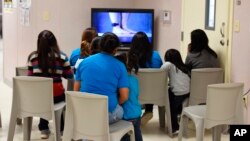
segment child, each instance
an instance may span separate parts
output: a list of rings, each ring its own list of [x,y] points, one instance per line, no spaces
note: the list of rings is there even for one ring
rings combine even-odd
[[[128,75],[129,81],[129,97],[127,101],[122,105],[124,112],[123,119],[129,121],[130,121],[133,123],[135,134],[135,140],[138,141],[143,141],[141,133],[140,124],[141,126],[141,104],[140,104],[138,99],[139,95],[139,86],[137,78],[133,75],[131,73],[133,68],[136,75],[137,74],[139,67],[138,63],[138,59],[136,55],[135,54],[129,55],[127,60],[127,56],[124,52],[123,54],[118,55],[115,57],[126,65],[127,64]],[[128,141],[130,140],[128,135],[125,135],[122,139],[122,141]],[[126,63],[127,61],[128,59],[128,63]]]
[[[170,84],[169,91],[170,109],[171,113],[172,129],[173,133],[178,133],[179,127],[178,121],[177,119],[177,115],[181,113],[182,109],[182,104],[185,99],[189,97],[190,87],[190,78],[189,76],[190,72],[188,68],[183,62],[180,53],[175,49],[170,49],[166,51],[165,56],[164,58],[166,62],[160,67],[168,72],[169,80],[169,86]]]

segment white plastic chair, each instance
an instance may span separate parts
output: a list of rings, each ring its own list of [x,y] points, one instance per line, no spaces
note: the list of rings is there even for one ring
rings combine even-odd
[[[207,105],[198,105],[186,107],[182,111],[180,127],[179,140],[180,141],[182,140],[182,136],[184,124],[183,120],[190,119],[194,122],[196,130],[196,140],[199,141],[203,141],[204,132],[204,128],[209,129],[213,127],[213,140],[216,141],[220,141],[220,138],[221,132],[219,132],[218,128],[220,128],[220,125],[239,124],[243,124],[243,98],[242,100],[243,92],[243,83],[226,83],[222,84],[217,84],[209,85],[207,89]]]
[[[30,140],[31,129],[32,125],[32,117],[38,117],[43,118],[49,120],[54,120],[53,125],[56,130],[54,131],[55,137],[55,141],[60,141],[60,123],[62,111],[65,106],[65,102],[61,102],[57,104],[53,104],[53,82],[52,78],[39,77],[23,76],[17,76],[13,78],[13,94],[12,107],[9,128],[8,137],[7,141],[13,141],[14,134],[15,130],[15,122],[17,118],[24,118],[24,140]]]
[[[130,134],[131,141],[135,141],[134,128],[131,122],[121,120],[113,124],[109,125],[108,114],[108,100],[107,96],[100,95],[73,91],[66,91],[66,101],[67,105],[66,110],[65,127],[63,137],[63,141],[77,140],[81,139],[85,139],[97,141],[119,141],[126,133]]]
[[[162,69],[154,69],[149,68],[145,69],[139,69],[137,76],[139,83],[140,90],[140,94],[139,99],[141,104],[153,104],[158,105],[160,127],[165,127],[165,112],[166,110],[167,120],[167,124],[168,132],[170,137],[173,137],[172,133],[172,129],[170,111],[169,99],[168,90],[168,76],[166,71]]]
[[[20,67],[16,67],[16,76],[27,76],[28,74],[28,67],[26,66],[22,66]]]
[[[22,66],[20,67],[16,67],[16,76],[27,76],[28,74],[28,67],[26,66]],[[17,119],[16,123],[19,125],[23,124],[22,123],[22,119],[18,118]]]
[[[207,87],[210,84],[215,84],[222,83],[224,82],[223,78],[224,78],[223,74],[223,69],[221,68],[203,68],[199,69],[193,69],[191,73],[191,79],[190,92],[190,96],[188,100],[188,104],[189,106],[193,105],[204,104],[206,103]]]

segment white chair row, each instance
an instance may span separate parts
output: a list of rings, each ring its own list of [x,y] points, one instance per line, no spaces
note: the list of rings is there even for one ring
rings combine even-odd
[[[131,141],[134,141],[134,130],[133,126],[131,122],[124,121],[120,121],[116,123],[109,126],[108,121],[108,101],[106,96],[77,92],[73,92],[66,91],[66,99],[67,105],[64,136],[63,135],[63,140],[68,141],[72,139],[76,140],[84,138],[92,140],[109,141],[115,141],[119,140],[128,132],[131,136]],[[11,114],[8,136],[7,141],[13,141],[15,130],[16,122],[17,118],[24,119],[24,124],[23,128],[24,132],[24,140],[30,140],[31,131],[32,123],[32,117],[38,117],[43,118],[49,120],[53,120],[54,133],[55,137],[54,140],[57,141],[61,140],[60,129],[60,121],[62,112],[65,106],[65,102],[61,102],[57,104],[53,103],[53,78],[37,77],[21,76],[17,76],[13,78],[13,96]]]

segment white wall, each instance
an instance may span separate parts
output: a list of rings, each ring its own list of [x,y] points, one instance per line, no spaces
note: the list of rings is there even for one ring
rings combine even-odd
[[[249,0],[241,1],[241,5],[236,5],[236,0],[235,0],[234,15],[234,20],[238,20],[240,23],[240,31],[238,32],[234,32],[233,35],[232,56],[232,81],[235,82],[244,82],[245,86],[245,93],[249,88],[250,90],[250,66],[249,62],[250,58],[249,52],[250,54],[250,19],[249,14],[245,14],[250,12],[249,11],[250,7],[250,2]],[[248,112],[247,111],[248,117],[247,122],[250,123],[250,111],[249,106],[250,108],[250,102],[248,102]],[[249,95],[248,97],[248,101],[249,101]]]
[[[103,1],[97,0],[74,0],[72,3],[72,0],[37,0],[33,1],[30,13],[30,26],[24,26],[19,23],[20,14],[18,14],[18,8],[14,9],[11,13],[4,13],[4,76],[5,82],[11,82],[12,78],[15,74],[15,66],[22,66],[26,65],[28,54],[36,49],[37,34],[44,29],[50,29],[56,36],[61,49],[63,51],[70,56],[71,51],[79,46],[82,32],[85,28],[90,26],[90,10],[95,7],[98,8],[146,8],[155,9],[155,48],[160,51],[162,57],[168,48],[179,48],[180,40],[181,1],[163,0],[107,0]],[[162,24],[160,17],[162,10],[170,10],[172,13],[172,24]],[[49,16],[49,20],[44,20],[43,17],[46,12]]]

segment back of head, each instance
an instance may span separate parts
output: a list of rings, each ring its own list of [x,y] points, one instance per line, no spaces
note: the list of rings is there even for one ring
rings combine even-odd
[[[208,38],[206,34],[203,30],[199,29],[195,29],[197,30],[193,30],[191,33],[191,37],[190,52],[197,53],[201,53],[201,51],[205,49],[206,50],[215,57],[217,58],[217,54],[210,48],[208,44],[209,42]]]
[[[114,33],[108,32],[106,33],[104,33],[101,38],[100,43],[100,45],[101,51],[111,54],[113,54],[116,48],[118,48],[120,46],[120,42],[118,37]]]
[[[150,42],[149,43],[149,39],[147,35],[143,32],[137,32],[132,39],[131,48],[129,52],[129,53],[134,54],[135,54],[139,57],[139,61],[140,67],[143,67],[144,68],[147,62],[150,63],[151,63],[151,59],[153,50],[153,48]]]
[[[199,29],[195,29],[197,30],[193,30],[191,33],[191,46],[190,51],[193,52],[200,52],[207,47],[208,47],[208,38],[206,34],[203,30]]]
[[[178,50],[174,49],[170,49],[166,51],[164,58],[164,60],[172,63],[173,64],[179,69],[183,72],[187,74],[189,74],[189,70],[187,66],[183,63],[181,56]]]
[[[91,27],[89,28],[87,28],[83,31],[82,36],[82,40],[80,41],[87,41],[88,43],[92,43],[90,42],[94,39],[93,38],[97,37],[97,32],[95,28]]]
[[[57,42],[56,38],[52,32],[47,30],[45,30],[41,32],[40,33],[38,36],[37,45],[37,49],[36,53],[38,54],[38,64],[41,69],[42,69],[43,73],[47,73],[48,72],[48,68],[53,66],[54,64],[55,66],[56,56],[60,56],[60,51]],[[29,57],[30,58],[31,54]]]
[[[90,45],[90,54],[92,55],[100,52],[100,43],[101,37],[97,36],[98,37],[95,37],[92,41]]]

